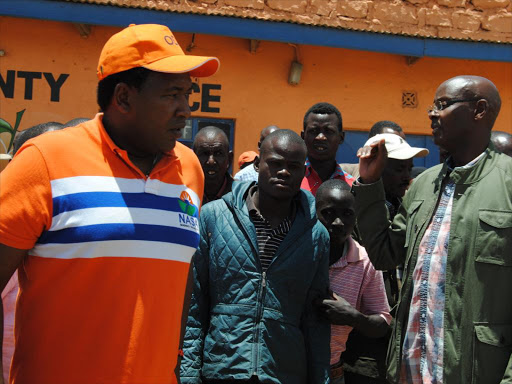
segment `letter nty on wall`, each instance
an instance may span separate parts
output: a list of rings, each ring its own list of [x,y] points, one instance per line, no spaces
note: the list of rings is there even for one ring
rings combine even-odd
[[[60,92],[63,85],[69,76],[69,74],[60,74],[56,79],[53,73],[45,72],[21,71],[7,70],[6,75],[0,74],[0,89],[2,92],[4,98],[14,98],[15,83],[24,82],[24,100],[32,100],[33,96],[34,83],[44,77],[47,86],[49,86],[51,91],[50,96],[50,101],[55,102],[60,102]]]

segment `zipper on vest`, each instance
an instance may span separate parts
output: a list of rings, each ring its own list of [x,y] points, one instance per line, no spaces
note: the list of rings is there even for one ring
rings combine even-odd
[[[257,373],[258,365],[260,356],[259,355],[260,348],[259,347],[259,342],[260,326],[263,315],[263,301],[265,296],[266,288],[266,271],[262,273],[262,277],[260,289],[258,295],[257,310],[254,329],[254,344],[255,348],[253,370],[253,376],[258,376]]]
[[[265,296],[266,286],[266,271],[262,273],[262,280],[259,298],[259,309],[257,318],[258,322],[261,321],[263,314],[263,300]]]

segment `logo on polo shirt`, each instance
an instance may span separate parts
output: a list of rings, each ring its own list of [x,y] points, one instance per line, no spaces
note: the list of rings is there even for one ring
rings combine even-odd
[[[188,215],[193,216],[195,215],[197,211],[197,207],[193,204],[192,198],[190,196],[186,191],[182,191],[180,195],[179,205],[183,213],[185,213]]]
[[[185,227],[196,230],[198,226],[197,218],[193,216],[197,216],[198,209],[193,203],[192,199],[186,191],[182,191],[180,195],[180,199],[178,201],[181,210],[182,210],[183,214],[179,214],[179,222],[180,226]]]

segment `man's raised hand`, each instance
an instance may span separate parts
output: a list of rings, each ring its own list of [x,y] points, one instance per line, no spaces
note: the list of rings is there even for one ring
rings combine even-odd
[[[357,155],[359,158],[359,170],[361,182],[364,184],[371,184],[376,182],[380,179],[387,162],[387,151],[385,145],[385,139],[383,139],[378,142],[373,143],[368,146],[364,146],[357,151]]]

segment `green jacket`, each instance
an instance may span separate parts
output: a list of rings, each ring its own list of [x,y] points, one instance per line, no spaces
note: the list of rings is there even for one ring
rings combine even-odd
[[[456,168],[449,176],[456,184],[453,200],[445,286],[444,337],[444,384],[485,384],[512,383],[512,159],[503,154],[496,152],[491,144],[480,161],[473,167],[466,169]],[[417,178],[405,196],[402,207],[391,223],[388,219],[382,182],[369,185],[354,185],[359,227],[371,260],[377,269],[387,270],[403,262],[405,267],[403,286],[387,357],[388,378],[391,383],[399,383],[402,350],[412,295],[412,274],[417,262],[419,244],[431,220],[441,189],[441,184],[449,169],[445,164],[430,168]]]
[[[252,183],[234,183],[232,192],[217,200],[203,206],[200,217],[200,245],[194,257],[193,268],[195,280],[183,348],[184,356],[181,365],[181,384],[200,384],[203,377],[210,380],[247,380],[256,374],[262,384],[327,384],[329,380],[329,359],[330,323],[320,315],[313,304],[315,299],[328,295],[329,234],[316,217],[314,198],[309,192],[301,191],[296,201],[297,205],[296,215],[290,230],[280,245],[272,262],[266,272],[262,272],[260,261],[256,231],[245,203],[248,190]]]

